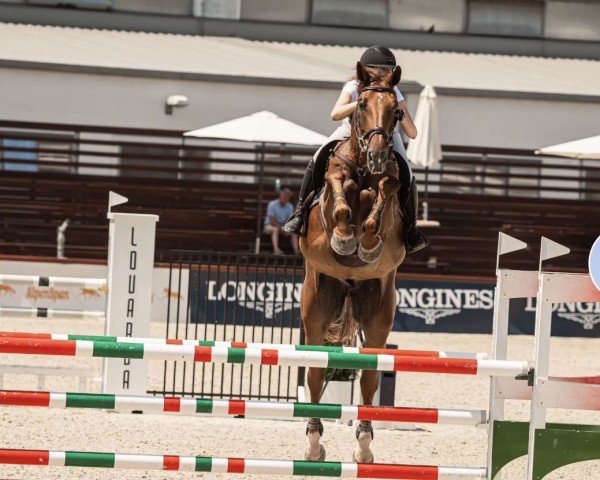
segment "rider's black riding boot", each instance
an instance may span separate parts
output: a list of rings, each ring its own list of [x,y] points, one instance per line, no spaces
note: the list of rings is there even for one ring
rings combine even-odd
[[[290,234],[298,236],[304,236],[306,233],[306,213],[308,206],[307,198],[314,188],[313,176],[314,164],[314,160],[311,159],[307,167],[300,189],[298,203],[296,210],[283,226],[284,231]]]
[[[418,197],[416,181],[413,179],[410,185],[406,201],[401,209],[404,219],[405,224],[404,229],[404,242],[407,255],[417,252],[429,245],[424,235],[419,230],[416,225],[416,221],[418,213]]]

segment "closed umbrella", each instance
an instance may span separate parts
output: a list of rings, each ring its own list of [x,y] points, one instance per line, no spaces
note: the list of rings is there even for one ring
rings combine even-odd
[[[429,222],[428,215],[428,169],[437,167],[442,158],[441,140],[437,104],[437,97],[434,88],[428,84],[422,91],[420,95],[414,122],[418,132],[417,138],[409,141],[407,152],[407,156],[410,161],[425,168],[425,198],[423,204],[423,218],[427,226],[439,226],[439,222]]]
[[[213,139],[221,139],[260,143],[261,145],[259,192],[259,204],[256,228],[255,249],[256,254],[260,249],[260,242],[262,215],[262,208],[264,192],[264,171],[265,149],[266,143],[305,145],[317,146],[326,143],[327,137],[321,134],[282,118],[269,111],[261,111],[251,115],[191,131],[185,132],[183,136],[190,137]]]

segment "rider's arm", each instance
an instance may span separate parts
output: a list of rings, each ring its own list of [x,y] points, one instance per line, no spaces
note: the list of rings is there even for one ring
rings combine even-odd
[[[334,121],[339,121],[353,114],[357,106],[357,102],[351,102],[351,96],[347,91],[342,91],[331,112],[331,119]]]
[[[411,139],[415,139],[418,133],[415,125],[409,112],[408,107],[405,100],[400,100],[397,106],[404,111],[404,115],[402,120],[400,123],[406,135]]]

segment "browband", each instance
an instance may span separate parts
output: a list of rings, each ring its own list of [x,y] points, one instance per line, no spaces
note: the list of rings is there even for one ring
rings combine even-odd
[[[377,86],[366,86],[365,88],[364,86],[360,93],[364,92],[365,91],[373,91],[385,93],[395,93],[394,89],[389,87]]]

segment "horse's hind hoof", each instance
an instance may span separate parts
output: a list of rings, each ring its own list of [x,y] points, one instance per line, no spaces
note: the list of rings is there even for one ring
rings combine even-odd
[[[352,457],[353,462],[356,463],[374,463],[374,456],[371,450],[370,449],[365,452],[359,453],[357,456],[357,451],[353,452]]]
[[[345,256],[353,254],[356,250],[357,244],[356,240],[354,236],[345,237],[341,237],[334,235],[330,239],[330,244],[335,253]]]
[[[380,240],[379,243],[372,249],[368,250],[359,245],[358,250],[358,255],[361,260],[366,263],[372,263],[379,259],[382,253],[383,245]]]
[[[325,461],[326,457],[326,451],[323,445],[319,444],[319,456],[315,459],[316,458],[311,458],[311,455],[310,448],[305,451],[304,459],[307,461],[318,461],[320,462]]]

